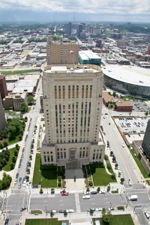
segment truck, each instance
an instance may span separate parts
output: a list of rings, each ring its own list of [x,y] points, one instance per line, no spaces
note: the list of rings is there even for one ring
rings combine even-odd
[[[132,195],[129,197],[127,198],[132,201],[136,201],[138,199],[138,195]]]

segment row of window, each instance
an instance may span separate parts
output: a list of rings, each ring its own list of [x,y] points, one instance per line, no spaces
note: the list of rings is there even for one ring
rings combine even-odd
[[[68,88],[65,86],[54,86],[55,99],[65,99],[65,95],[67,95],[67,98],[79,98],[79,85],[69,85]],[[92,98],[92,85],[82,85],[82,98]]]
[[[53,161],[53,155],[44,155],[44,162],[48,162],[52,163]]]

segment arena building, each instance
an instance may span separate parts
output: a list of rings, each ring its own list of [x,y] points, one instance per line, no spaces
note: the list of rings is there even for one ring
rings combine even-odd
[[[110,65],[112,66],[107,66],[103,68],[104,78],[104,84],[108,87],[116,91],[120,92],[124,94],[138,96],[148,98],[150,98],[150,70],[148,69],[132,66],[126,66]]]

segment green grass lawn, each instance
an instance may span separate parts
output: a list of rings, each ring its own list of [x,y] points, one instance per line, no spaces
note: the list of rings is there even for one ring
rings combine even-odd
[[[149,178],[150,176],[148,176],[144,168],[139,160],[137,156],[133,155],[135,154],[134,150],[132,150],[130,151],[133,157],[139,168],[141,172],[144,177],[145,178]]]
[[[1,74],[6,75],[20,74],[24,73],[37,72],[37,70],[19,70],[15,71],[0,71]]]
[[[112,168],[111,164],[109,160],[109,157],[107,161],[106,159],[106,164],[109,163],[110,165],[110,169],[107,170],[111,173],[115,173],[114,172]]]
[[[62,225],[62,221],[58,221],[57,219],[27,219],[25,223],[25,225]]]
[[[10,145],[20,141],[19,138],[20,132],[14,139],[10,140],[9,141],[9,136],[7,140],[9,146]],[[23,130],[22,125],[21,123],[20,127],[20,131]]]
[[[111,182],[116,182],[116,179],[112,179],[111,175],[107,174],[106,170],[104,169],[106,168],[96,168],[94,173],[93,174],[93,178],[94,186],[103,186],[107,185]]]
[[[41,184],[42,189],[43,188],[52,187],[52,188],[57,187],[57,166],[56,169],[41,169],[41,156],[40,154],[36,154],[36,158],[34,170],[33,183],[34,184]]]
[[[11,148],[13,149],[9,149],[10,153],[10,157],[8,162],[7,165],[6,164],[3,168],[4,171],[10,171],[11,170],[10,165],[12,161],[12,157],[14,156],[14,150],[17,148]]]
[[[131,215],[127,214],[129,215],[118,215],[112,216],[111,223],[110,221],[109,225],[134,225]],[[103,222],[102,218],[98,219],[100,220],[100,224],[103,225],[108,225],[108,223]],[[94,221],[96,220],[94,219],[93,219]],[[94,223],[95,225],[95,222]]]

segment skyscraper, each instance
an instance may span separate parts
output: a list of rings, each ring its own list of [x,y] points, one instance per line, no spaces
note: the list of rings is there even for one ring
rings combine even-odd
[[[68,168],[73,167],[80,167],[84,163],[86,164],[90,162],[102,162],[104,158],[105,146],[99,132],[100,122],[101,118],[102,100],[103,74],[99,66],[91,65],[64,65],[60,66],[48,66],[44,69],[42,81],[43,91],[43,103],[45,122],[45,135],[41,151],[42,164],[57,164],[64,165]]]
[[[83,30],[83,24],[79,24],[77,32],[77,36],[80,36],[80,34]]]
[[[0,91],[2,100],[4,98],[5,98],[6,95],[8,95],[6,83],[5,76],[0,74]]]
[[[47,65],[58,64],[69,64],[78,63],[79,59],[78,55],[79,53],[79,44],[74,41],[70,41],[66,38],[63,39],[59,41],[53,41],[51,36],[48,36],[47,45]],[[72,52],[73,54],[70,53]]]
[[[73,24],[69,23],[67,24],[65,24],[65,34],[69,36],[71,35],[71,25]]]

